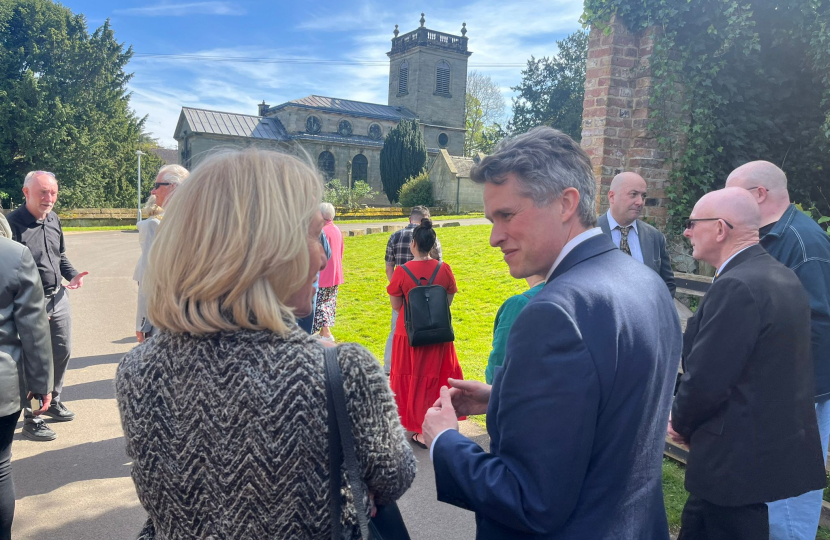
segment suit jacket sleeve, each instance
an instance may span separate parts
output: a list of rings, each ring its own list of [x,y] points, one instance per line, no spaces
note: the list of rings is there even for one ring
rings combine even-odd
[[[715,416],[729,398],[731,389],[738,381],[754,348],[761,329],[760,314],[753,295],[745,283],[727,276],[718,279],[707,294],[696,317],[700,317],[696,333],[690,334],[689,330],[684,338],[693,340],[684,349],[689,350],[683,364],[685,368],[672,410],[672,428],[688,440],[701,425]]]
[[[667,250],[665,235],[658,233],[659,253],[660,253],[661,265],[659,272],[660,276],[666,284],[673,298],[675,297],[676,288],[674,274],[671,265],[671,260]]]
[[[499,447],[496,454],[487,453],[474,442],[453,431],[443,434],[436,443],[433,455],[436,481],[439,500],[470,509],[513,530],[546,535],[562,527],[575,508],[590,459],[600,401],[599,381],[594,362],[573,319],[557,304],[536,301],[529,304],[519,315],[510,334],[504,371],[499,383],[494,389],[498,394],[498,408],[487,412],[497,416],[490,428],[498,431]]]
[[[30,251],[24,248],[22,252],[21,264],[18,269],[18,286],[13,303],[13,315],[23,351],[22,357],[28,391],[40,394],[50,393],[53,387],[53,368],[50,332],[45,306],[43,289],[38,271]]]

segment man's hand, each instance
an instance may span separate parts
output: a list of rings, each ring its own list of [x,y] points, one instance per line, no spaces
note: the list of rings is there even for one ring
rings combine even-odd
[[[43,395],[43,406],[39,409],[33,409],[31,413],[35,416],[38,416],[44,413],[49,408],[52,399],[51,392],[49,392]],[[30,391],[27,396],[27,399],[31,401],[34,397],[34,394]]]
[[[81,272],[74,277],[66,287],[68,289],[73,289],[71,290],[77,289],[83,286],[83,280],[84,276],[88,275],[88,272]]]
[[[491,391],[491,386],[477,381],[452,379],[451,378],[447,380],[452,387],[449,391],[449,396],[458,417],[481,414],[485,414],[488,407]],[[434,403],[433,407],[440,407],[441,398]]]
[[[136,331],[136,335],[138,343],[143,343],[145,340],[145,336],[144,332],[140,331]]]
[[[458,430],[458,422],[457,417],[450,394],[450,389],[443,385],[440,390],[440,396],[435,406],[427,410],[422,428],[422,434],[425,443],[429,449],[435,437],[440,433],[447,429],[451,429]]]
[[[688,446],[689,443],[683,438],[683,436],[678,433],[673,429],[671,416],[669,417],[668,430],[667,428],[668,435],[676,444],[680,444]]]

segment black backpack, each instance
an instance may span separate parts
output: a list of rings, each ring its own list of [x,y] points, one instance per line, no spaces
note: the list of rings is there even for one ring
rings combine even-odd
[[[416,287],[409,291],[408,298],[404,296],[404,306],[405,326],[411,347],[427,345],[450,342],[454,341],[454,334],[452,326],[451,315],[446,289],[439,285],[432,285],[443,263],[439,261],[431,277],[425,286],[420,281],[404,264],[403,268],[416,283]]]

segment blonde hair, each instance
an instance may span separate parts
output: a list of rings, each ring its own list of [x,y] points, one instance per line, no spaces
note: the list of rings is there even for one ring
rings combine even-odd
[[[156,327],[176,332],[203,334],[244,329],[258,330],[267,329],[282,335],[289,331],[288,321],[293,320],[292,308],[285,303],[307,280],[309,270],[308,229],[321,199],[322,185],[314,169],[297,158],[271,151],[250,149],[216,154],[200,164],[177,190],[149,254],[148,270],[145,276],[149,290],[148,316]]]
[[[161,214],[164,210],[156,204],[156,196],[151,194],[148,198],[144,206],[141,211],[142,218],[147,218]]]

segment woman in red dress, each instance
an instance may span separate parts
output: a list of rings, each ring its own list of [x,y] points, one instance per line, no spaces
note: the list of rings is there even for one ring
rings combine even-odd
[[[405,429],[414,433],[411,439],[419,446],[426,448],[421,435],[422,425],[426,412],[439,397],[441,386],[448,385],[448,378],[463,379],[463,374],[452,342],[410,347],[405,327],[405,318],[402,313],[398,318],[393,340],[393,359],[390,377],[390,386],[394,393],[402,423]],[[430,220],[426,218],[413,231],[410,249],[415,259],[405,264],[406,268],[418,278],[425,278],[424,284],[429,280],[439,263],[429,255],[437,239]],[[402,267],[397,267],[387,288],[393,309],[400,311],[409,292],[416,284]],[[454,276],[448,264],[443,263],[433,283],[446,289],[450,305],[457,290]]]

